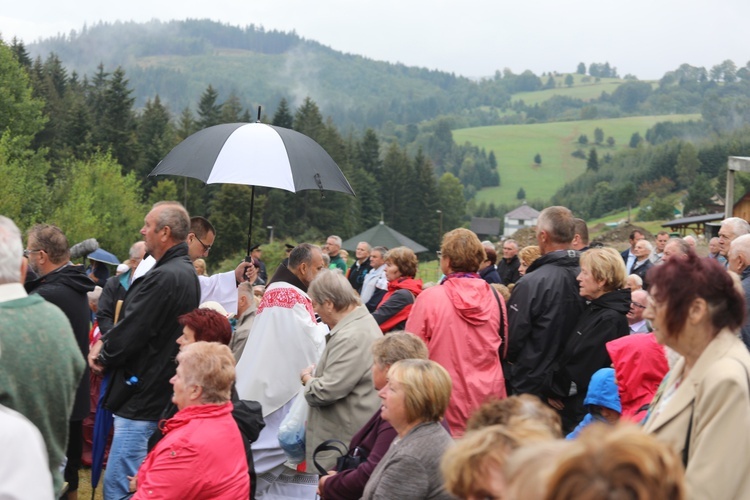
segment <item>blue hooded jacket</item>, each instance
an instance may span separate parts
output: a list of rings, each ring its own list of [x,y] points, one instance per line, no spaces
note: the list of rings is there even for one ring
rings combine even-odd
[[[615,411],[621,414],[621,407],[618,388],[615,382],[615,371],[611,368],[603,368],[594,373],[591,379],[586,397],[583,404],[590,410],[590,405],[595,405],[607,408]],[[566,439],[575,439],[583,428],[596,421],[604,421],[599,417],[593,415],[589,412],[574,430],[566,436]]]

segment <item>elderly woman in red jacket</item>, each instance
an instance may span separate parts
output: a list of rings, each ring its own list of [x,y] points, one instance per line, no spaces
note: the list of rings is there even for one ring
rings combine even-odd
[[[249,497],[250,485],[245,451],[239,429],[231,414],[233,407],[230,401],[231,388],[235,378],[234,357],[227,346],[216,343],[197,342],[182,347],[177,357],[178,366],[175,375],[170,381],[174,388],[173,400],[179,410],[173,417],[159,424],[165,436],[148,455],[138,473],[134,499],[156,499],[177,498],[234,500]]]

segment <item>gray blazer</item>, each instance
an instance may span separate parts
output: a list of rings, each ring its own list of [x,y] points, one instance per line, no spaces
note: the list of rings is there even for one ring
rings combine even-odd
[[[306,436],[306,457],[309,472],[314,472],[312,458],[313,450],[326,439],[338,439],[348,444],[353,436],[372,416],[380,406],[380,400],[373,385],[370,369],[373,363],[372,344],[383,335],[375,321],[365,306],[360,305],[338,323],[326,337],[327,344],[316,368],[314,378],[308,380],[304,394],[310,408]],[[330,471],[335,465],[335,458],[339,455],[328,451],[318,455],[318,463]]]
[[[412,499],[429,499],[448,500],[455,499],[443,488],[443,479],[440,470],[440,461],[445,451],[452,443],[451,437],[442,425],[436,422],[421,423],[400,439],[394,440],[386,454],[374,470],[364,490],[363,499],[405,500]]]

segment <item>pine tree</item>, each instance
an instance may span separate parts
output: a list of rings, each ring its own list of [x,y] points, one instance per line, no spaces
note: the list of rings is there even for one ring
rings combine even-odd
[[[438,209],[437,182],[432,164],[420,148],[414,160],[415,189],[412,196],[409,210],[413,215],[412,224],[414,239],[432,250],[439,250],[440,240],[439,228],[435,223],[435,214]]]
[[[597,127],[594,132],[595,143],[598,145],[602,143],[604,140],[604,134],[603,129]]]
[[[596,148],[591,148],[587,161],[587,171],[592,171],[596,172],[599,168],[599,164],[597,152]]]
[[[516,198],[519,200],[524,200],[526,197],[526,193],[523,187],[520,187],[518,191],[517,192]]]
[[[148,100],[141,116],[138,121],[137,131],[138,143],[141,150],[141,156],[137,170],[138,177],[145,186],[149,188],[156,185],[156,179],[147,177],[150,172],[172,148],[174,144],[174,133],[170,121],[170,114],[168,110],[161,102],[157,94],[153,101]]]
[[[542,158],[540,154],[538,152],[534,157],[534,163],[537,165],[541,165],[542,161]]]
[[[222,108],[221,104],[217,103],[218,97],[218,93],[210,83],[201,96],[198,107],[198,117],[197,124],[199,130],[216,125],[221,123],[221,118]]]
[[[272,125],[292,129],[294,122],[294,118],[291,113],[289,109],[287,100],[284,98],[282,98],[272,120]]]
[[[233,90],[226,101],[221,106],[220,123],[236,123],[241,121],[242,105],[239,97],[235,91]]]
[[[128,88],[128,81],[122,68],[118,67],[112,74],[104,93],[104,111],[100,125],[101,131],[99,142],[103,149],[111,148],[114,157],[122,166],[125,173],[129,172],[136,167],[138,153],[134,135],[136,123],[133,109],[134,99],[131,95],[133,91]]]

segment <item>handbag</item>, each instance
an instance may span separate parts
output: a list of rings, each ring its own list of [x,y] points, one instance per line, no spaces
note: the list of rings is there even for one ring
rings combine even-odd
[[[305,461],[305,441],[306,427],[309,410],[309,406],[304,396],[305,387],[302,387],[291,407],[288,413],[281,422],[277,436],[280,445],[291,464],[299,464]]]
[[[316,458],[319,453],[329,451],[337,451],[340,455],[336,460],[336,464],[335,471],[340,472],[346,470],[355,469],[367,460],[368,452],[365,448],[357,446],[350,452],[346,444],[339,440],[335,439],[329,439],[317,446],[313,453],[313,464],[322,476],[328,475],[328,471],[317,462]]]

